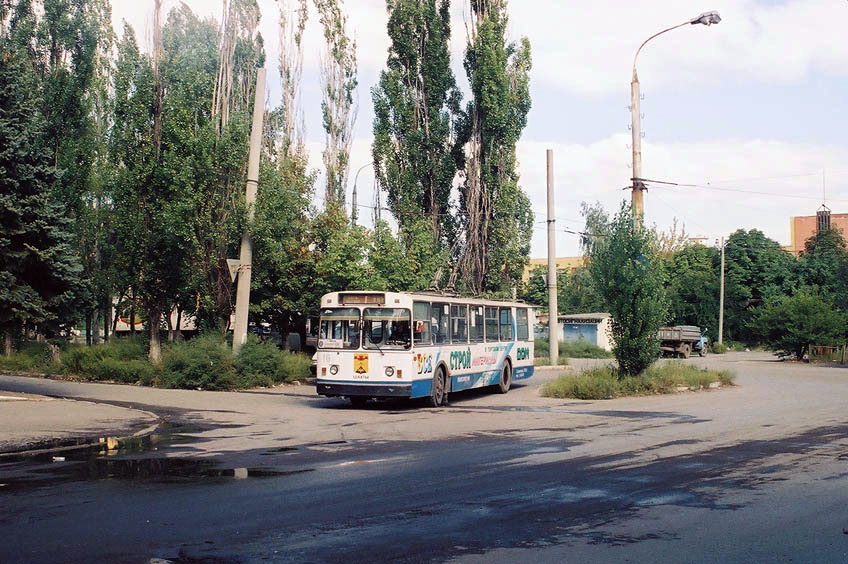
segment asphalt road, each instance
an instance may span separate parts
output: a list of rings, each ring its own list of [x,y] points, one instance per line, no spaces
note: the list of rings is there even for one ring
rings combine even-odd
[[[739,386],[715,391],[593,402],[553,400],[538,397],[538,384],[552,376],[541,373],[532,384],[503,395],[472,393],[454,396],[449,407],[430,410],[400,403],[379,403],[362,410],[349,409],[343,401],[319,398],[307,387],[230,394],[153,390],[124,386],[77,384],[0,376],[0,390],[77,398],[155,413],[164,421],[161,434],[111,450],[72,451],[29,457],[0,457],[0,562],[147,562],[156,558],[180,562],[767,562],[848,562],[848,370],[773,362],[768,355],[750,353],[711,357],[691,361],[737,371]]]

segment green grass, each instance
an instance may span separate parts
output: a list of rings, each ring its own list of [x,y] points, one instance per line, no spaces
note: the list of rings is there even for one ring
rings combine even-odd
[[[642,377],[627,377],[619,380],[617,369],[611,366],[593,368],[574,375],[566,374],[542,385],[541,394],[546,397],[586,399],[609,399],[624,396],[675,393],[681,386],[693,389],[707,388],[712,382],[719,382],[723,385],[732,385],[735,376],[732,372],[709,370],[682,363],[664,363],[650,367]]]
[[[12,371],[50,373],[58,369],[51,364],[47,343],[27,342],[22,345],[19,350],[13,351],[10,357],[0,354],[0,369]]]
[[[711,352],[715,354],[725,354],[728,350],[728,346],[723,343],[713,342],[710,346]]]
[[[565,358],[612,358],[612,353],[600,347],[588,343],[584,341],[579,341],[575,342],[558,342],[560,359]],[[549,340],[545,339],[535,339],[534,355],[538,358],[546,358],[550,356]]]
[[[147,359],[147,339],[142,336],[114,338],[107,343],[90,346],[71,344],[62,349],[60,364],[56,366],[51,364],[47,345],[27,342],[9,358],[0,355],[0,369],[37,373],[59,372],[69,378],[94,381],[109,381],[169,388],[216,390],[230,390],[272,385],[310,378],[310,357],[304,354],[279,350],[273,343],[261,342],[251,335],[237,356],[233,354],[231,346],[223,334],[209,333],[184,342],[162,342],[162,365],[154,366]]]

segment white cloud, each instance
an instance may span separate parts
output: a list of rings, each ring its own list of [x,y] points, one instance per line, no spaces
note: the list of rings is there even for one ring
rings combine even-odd
[[[650,42],[639,55],[638,68],[641,79],[655,89],[669,83],[702,83],[721,79],[725,73],[779,83],[802,78],[814,67],[835,73],[845,73],[848,68],[848,42],[844,41],[844,23],[848,15],[848,3],[816,0],[791,0],[779,5],[765,5],[753,0],[719,0],[705,3],[701,0],[622,2],[618,0],[596,0],[592,2],[523,2],[510,4],[514,33],[530,37],[534,52],[534,81],[537,86],[544,84],[567,91],[589,95],[616,92],[627,88],[634,55],[641,42],[663,29],[685,21],[709,8],[719,11],[723,19],[720,24],[708,27],[702,25],[684,26]]]
[[[724,140],[698,143],[674,144],[643,144],[645,178],[709,186],[705,188],[651,186],[645,197],[645,222],[667,229],[675,217],[686,225],[687,233],[712,237],[726,235],[739,228],[762,230],[768,236],[784,244],[789,244],[789,217],[799,215],[812,215],[822,202],[822,171],[835,162],[848,162],[848,148],[754,140]],[[630,192],[620,189],[630,184],[629,153],[626,147],[630,137],[614,135],[591,145],[564,145],[534,142],[521,142],[518,149],[522,185],[530,197],[538,222],[546,219],[546,184],[545,149],[554,149],[555,199],[559,227],[580,231],[584,226],[578,209],[581,201],[600,201],[609,212],[617,211],[622,199],[630,200]],[[848,207],[848,169],[827,169],[827,199],[834,210]],[[560,232],[557,239],[557,254],[561,256],[578,254],[577,236]],[[547,256],[545,226],[542,222],[534,232],[532,256]],[[737,191],[765,192],[769,195]]]

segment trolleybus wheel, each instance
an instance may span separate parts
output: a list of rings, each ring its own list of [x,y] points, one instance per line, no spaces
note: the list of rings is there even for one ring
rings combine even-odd
[[[427,405],[430,407],[438,407],[442,405],[445,399],[445,375],[443,367],[438,367],[435,372],[433,378],[430,395],[427,399]]]
[[[511,364],[507,361],[505,361],[500,377],[498,385],[498,389],[500,393],[504,394],[508,392],[510,388],[511,384]]]

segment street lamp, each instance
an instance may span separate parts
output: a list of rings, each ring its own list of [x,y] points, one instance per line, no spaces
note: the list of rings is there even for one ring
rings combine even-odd
[[[721,20],[717,11],[710,11],[672,27],[668,28],[653,35],[641,44],[634,57],[632,72],[631,93],[632,169],[632,205],[635,215],[642,216],[644,211],[643,202],[643,192],[645,188],[641,174],[641,140],[640,103],[640,87],[636,69],[636,60],[641,49],[652,39],[662,34],[686,25],[693,25],[700,24],[707,25],[718,24]]]
[[[357,199],[357,182],[359,174],[365,168],[374,164],[372,161],[358,168],[355,178],[352,193],[352,199],[351,222],[354,227],[358,218]]]

